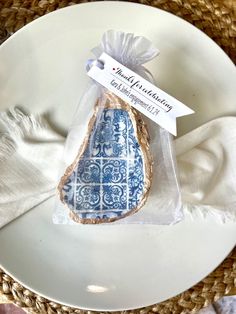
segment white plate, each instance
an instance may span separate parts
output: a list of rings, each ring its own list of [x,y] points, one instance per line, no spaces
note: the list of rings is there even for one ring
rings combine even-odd
[[[51,219],[53,200],[49,200],[7,226],[0,231],[0,263],[3,268],[19,281],[37,293],[64,304],[87,309],[104,310],[118,310],[135,308],[163,301],[189,288],[211,272],[226,256],[235,245],[236,231],[235,224],[231,223],[222,224],[213,218],[204,219],[198,218],[193,221],[188,217],[182,222],[174,226],[159,227],[155,226],[63,226],[53,225]],[[234,65],[218,46],[201,32],[179,18],[157,9],[130,3],[110,2],[97,2],[70,7],[45,16],[30,24],[14,35],[0,47],[0,98],[1,110],[17,104],[25,105],[32,112],[48,112],[51,119],[59,128],[66,130],[71,119],[78,100],[88,81],[84,68],[90,49],[98,44],[104,31],[108,29],[119,29],[148,37],[161,51],[160,57],[149,64],[149,68],[157,79],[159,86],[193,108],[197,114],[181,119],[179,125],[180,133],[184,133],[210,119],[222,115],[235,113],[236,81]]]

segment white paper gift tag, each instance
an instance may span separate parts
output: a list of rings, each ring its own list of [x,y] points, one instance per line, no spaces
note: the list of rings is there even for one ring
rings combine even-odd
[[[137,74],[128,68],[118,62],[107,54],[106,53],[102,53],[98,60],[94,60],[91,64],[91,66],[87,73],[93,79],[99,83],[136,109],[168,131],[173,135],[177,135],[176,126],[176,118],[194,113],[194,111],[179,101]]]

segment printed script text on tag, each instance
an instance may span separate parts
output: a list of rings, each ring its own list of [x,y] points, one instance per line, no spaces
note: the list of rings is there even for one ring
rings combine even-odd
[[[102,85],[126,102],[168,131],[173,135],[177,135],[176,126],[176,118],[194,113],[194,111],[176,99],[140,76],[136,73],[121,64],[104,52],[99,58],[99,61],[103,64],[102,68],[95,65],[92,66],[88,72],[88,75],[93,79]]]

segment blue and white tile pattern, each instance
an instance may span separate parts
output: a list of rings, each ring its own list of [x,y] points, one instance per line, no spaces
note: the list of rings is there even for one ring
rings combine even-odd
[[[144,165],[142,151],[136,138],[132,122],[127,111],[120,109],[104,109],[99,116],[99,120],[95,122],[94,126],[89,138],[87,146],[79,161],[77,166],[67,180],[62,190],[64,201],[73,212],[81,219],[97,219],[95,220],[117,219],[135,209],[138,205],[143,195],[144,189]]]

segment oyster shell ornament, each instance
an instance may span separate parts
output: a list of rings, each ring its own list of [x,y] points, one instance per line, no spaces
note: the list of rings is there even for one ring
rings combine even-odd
[[[112,222],[137,212],[144,204],[147,199],[152,177],[152,158],[149,147],[149,137],[147,127],[140,113],[115,95],[102,89],[101,92],[102,96],[94,107],[94,112],[88,124],[87,133],[74,161],[66,170],[60,181],[58,188],[61,201],[70,209],[70,217],[77,222],[87,224],[94,224]],[[152,80],[151,75],[142,65],[157,56],[159,52],[150,41],[143,37],[135,37],[133,34],[113,31],[104,32],[101,44],[92,50],[97,59],[104,52],[148,80]]]
[[[105,105],[100,110],[98,101],[95,107],[94,113],[88,124],[87,135],[82,144],[75,160],[67,169],[59,184],[60,200],[70,208],[70,217],[77,222],[87,224],[91,224],[112,222],[127,216],[136,212],[143,206],[147,198],[151,183],[152,173],[152,158],[149,149],[149,138],[146,125],[138,112],[119,98],[113,94],[107,93]],[[101,110],[100,114],[97,113]]]

